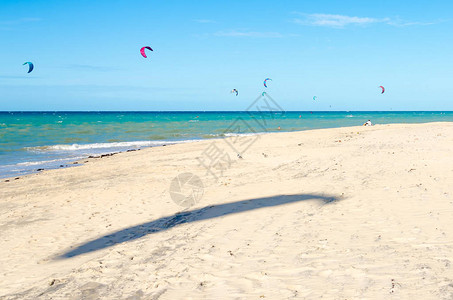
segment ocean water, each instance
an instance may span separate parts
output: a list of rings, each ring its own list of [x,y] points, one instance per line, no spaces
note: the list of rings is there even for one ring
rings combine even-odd
[[[264,112],[242,112],[0,112],[0,178],[13,177],[35,172],[39,169],[66,167],[70,162],[90,156],[155,146],[158,146],[204,139],[221,138],[226,136],[246,134],[257,134],[265,132],[290,131],[363,125],[369,118],[374,124],[399,123],[419,123],[445,121],[453,122],[453,112],[286,112]]]

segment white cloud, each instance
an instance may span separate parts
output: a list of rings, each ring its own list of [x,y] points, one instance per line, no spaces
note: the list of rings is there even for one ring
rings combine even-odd
[[[387,18],[383,19],[379,19],[366,17],[361,17],[340,15],[334,14],[301,14],[306,17],[303,19],[294,19],[294,22],[299,24],[306,25],[318,26],[333,27],[344,27],[348,25],[364,25],[374,23],[378,23],[387,22],[390,20]]]
[[[411,26],[417,25],[422,26],[432,25],[440,23],[440,21],[426,22],[415,22],[405,21],[398,19],[394,19],[396,20],[390,20],[386,23],[389,25],[400,27]]]
[[[321,14],[319,13],[313,14],[295,13],[302,16],[305,18],[299,18],[293,19],[293,22],[299,24],[303,25],[318,26],[338,28],[342,28],[351,25],[360,25],[362,26],[370,24],[374,24],[379,23],[394,26],[398,26],[400,27],[405,26],[420,25],[420,26],[436,24],[438,22],[414,22],[404,21],[398,18],[378,18],[364,17],[350,16],[334,14]]]
[[[230,31],[221,31],[214,33],[215,36],[230,37],[248,37],[267,38],[280,38],[284,37],[284,35],[278,32],[264,32],[244,31],[237,31],[234,30]]]
[[[0,24],[7,25],[13,25],[26,23],[42,21],[41,20],[40,18],[20,18],[20,19],[5,21],[0,21]]]
[[[103,71],[107,72],[119,70],[121,69],[117,67],[106,66],[102,66],[83,64],[68,64],[66,65],[61,66],[58,68],[69,69],[75,69],[91,71]]]
[[[19,19],[11,20],[5,21],[7,20],[1,21],[0,19],[0,30],[3,31],[10,31],[14,30],[14,28],[23,24],[31,23],[34,22],[38,22],[42,20],[39,18],[21,18]]]

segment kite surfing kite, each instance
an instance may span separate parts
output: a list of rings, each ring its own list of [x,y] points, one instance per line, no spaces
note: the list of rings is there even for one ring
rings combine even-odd
[[[233,89],[232,91],[231,89],[231,93],[236,93],[236,96],[238,96],[238,90],[237,89]]]
[[[315,100],[319,97],[315,96],[314,95],[313,100]]]
[[[267,93],[266,92],[262,92],[262,97],[264,97]]]
[[[26,62],[22,64],[24,65],[28,64],[29,68],[28,72],[26,73],[29,73],[33,71],[34,67],[33,63],[29,62]]]
[[[381,94],[383,94],[385,92],[385,88],[383,86],[379,86],[382,90]]]
[[[153,50],[152,48],[148,46],[145,46],[141,48],[140,51],[141,55],[145,58],[147,58],[147,56],[145,52],[145,49],[149,49],[147,50],[153,51]]]
[[[268,78],[267,77],[264,81],[264,85],[267,89],[267,81],[272,81],[272,79]]]

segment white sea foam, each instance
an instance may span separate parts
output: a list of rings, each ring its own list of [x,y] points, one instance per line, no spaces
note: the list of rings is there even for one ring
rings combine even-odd
[[[187,140],[185,141],[143,141],[121,142],[104,143],[82,144],[64,144],[48,146],[31,147],[27,147],[26,150],[33,151],[77,151],[84,150],[107,149],[125,149],[132,148],[149,147],[166,145],[180,143],[192,142],[197,140]]]
[[[81,157],[75,157],[59,159],[49,160],[40,161],[30,162],[17,163],[16,166],[31,166],[47,164],[59,162],[75,161],[81,159],[86,158],[83,156],[79,156]]]

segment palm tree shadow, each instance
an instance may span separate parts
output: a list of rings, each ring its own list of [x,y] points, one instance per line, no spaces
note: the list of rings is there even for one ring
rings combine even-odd
[[[138,239],[147,235],[164,231],[181,224],[190,223],[219,217],[231,214],[239,213],[256,209],[275,206],[308,200],[319,200],[326,204],[339,200],[339,198],[333,196],[329,197],[313,194],[298,194],[294,195],[283,195],[239,201],[235,202],[209,206],[189,211],[181,212],[171,216],[159,218],[159,219],[145,223],[120,230],[82,244],[73,249],[58,256],[57,259],[62,259],[69,258],[107,248],[117,244]]]

